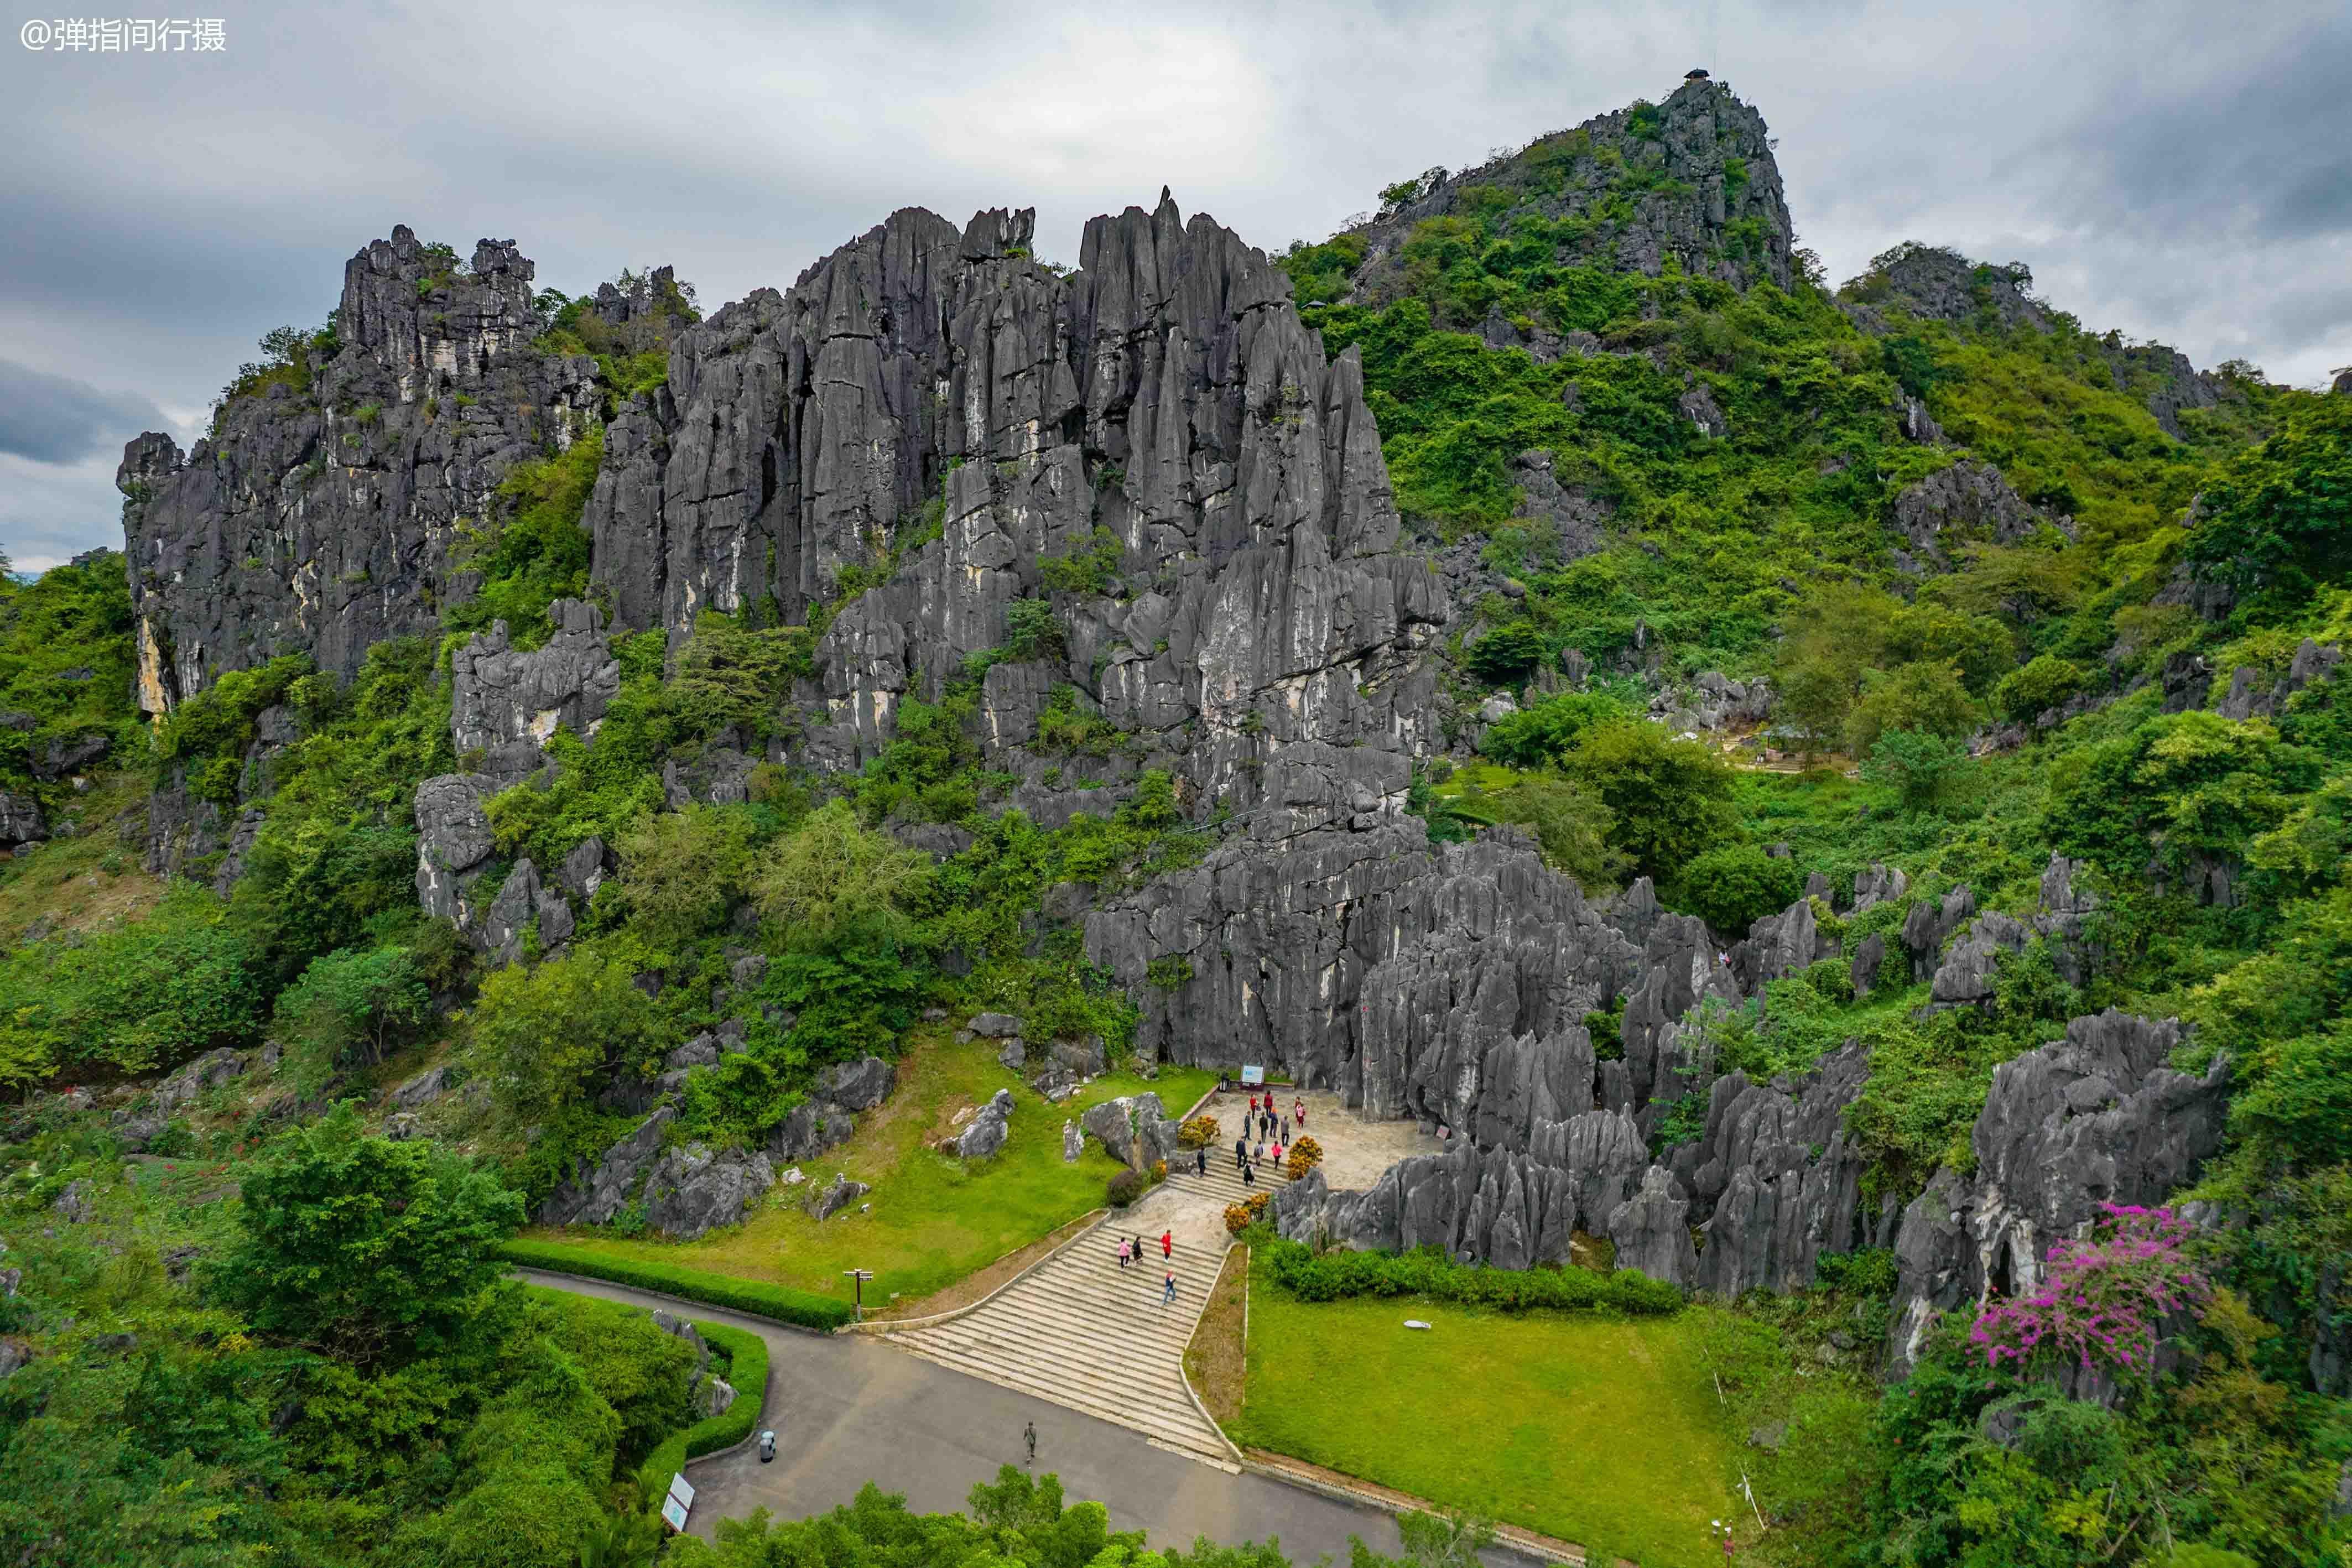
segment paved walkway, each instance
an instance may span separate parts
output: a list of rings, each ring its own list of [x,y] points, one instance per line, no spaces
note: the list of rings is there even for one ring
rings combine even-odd
[[[1402,1551],[1395,1521],[1385,1513],[1333,1500],[1254,1474],[1226,1475],[1154,1446],[1139,1433],[905,1355],[858,1334],[819,1337],[724,1311],[572,1276],[518,1270],[533,1283],[722,1322],[760,1333],[772,1354],[763,1421],[780,1433],[779,1458],[762,1466],[752,1444],[688,1466],[698,1493],[688,1521],[693,1533],[710,1540],[717,1521],[764,1507],[781,1520],[797,1520],[846,1504],[867,1479],[904,1496],[916,1512],[961,1511],[973,1483],[993,1479],[1000,1465],[1023,1463],[1023,1426],[1034,1422],[1039,1434],[1037,1472],[1059,1474],[1068,1499],[1102,1500],[1115,1530],[1145,1530],[1155,1545],[1188,1545],[1199,1535],[1227,1543],[1278,1538],[1286,1555],[1304,1565],[1327,1553],[1344,1563],[1351,1535],[1387,1554]],[[1519,1563],[1527,1560],[1496,1548],[1485,1555],[1490,1563]]]
[[[1181,1358],[1231,1244],[1223,1218],[1226,1207],[1282,1184],[1270,1160],[1258,1166],[1256,1186],[1244,1186],[1235,1172],[1233,1145],[1248,1111],[1245,1094],[1213,1099],[1202,1113],[1218,1117],[1225,1135],[1211,1148],[1206,1176],[1182,1166],[1136,1205],[1080,1234],[1042,1265],[979,1308],[946,1322],[889,1332],[887,1342],[953,1369],[1132,1428],[1155,1444],[1228,1471],[1237,1470],[1224,1440],[1187,1394]],[[1403,1124],[1360,1124],[1329,1094],[1307,1094],[1307,1130],[1322,1147],[1332,1174],[1352,1186],[1369,1163],[1374,1174],[1405,1151],[1398,1140],[1414,1135]],[[1147,1243],[1144,1261],[1121,1267],[1116,1257],[1118,1240],[1140,1236]],[[1171,1269],[1178,1278],[1176,1301],[1163,1305],[1163,1280]],[[1172,1235],[1173,1257],[1163,1260],[1160,1237]],[[1302,1096],[1286,1091],[1279,1103],[1287,1107]]]

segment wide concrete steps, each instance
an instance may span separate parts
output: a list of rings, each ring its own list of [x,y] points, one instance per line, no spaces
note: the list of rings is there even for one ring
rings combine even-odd
[[[1241,1182],[1228,1154],[1222,1170],[1213,1157],[1208,1176],[1182,1166],[1134,1207],[1085,1231],[1014,1284],[971,1312],[941,1322],[888,1333],[886,1340],[937,1364],[1140,1431],[1163,1447],[1231,1471],[1235,1469],[1222,1436],[1193,1403],[1185,1385],[1181,1361],[1226,1253],[1223,1208],[1281,1185],[1270,1166],[1260,1166],[1255,1187]],[[1122,1267],[1116,1257],[1119,1239],[1140,1235],[1147,1255]],[[1171,1267],[1179,1278],[1176,1301],[1162,1305],[1162,1281]],[[1163,1260],[1157,1242],[1163,1230],[1174,1233],[1175,1258]]]

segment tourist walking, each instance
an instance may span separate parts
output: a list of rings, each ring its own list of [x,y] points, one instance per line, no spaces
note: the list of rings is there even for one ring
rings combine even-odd
[[[1247,1164],[1247,1139],[1245,1134],[1243,1137],[1237,1138],[1235,1146],[1236,1165],[1237,1170]]]
[[[1144,1241],[1139,1235],[1133,1238],[1132,1246],[1134,1258],[1139,1263],[1143,1257],[1147,1255]]]
[[[1303,1129],[1307,1123],[1307,1112],[1302,1098],[1295,1103],[1294,1110],[1297,1124]]]
[[[1205,1144],[1196,1150],[1196,1172],[1199,1176],[1205,1176],[1206,1171],[1206,1165]]]
[[[1282,1138],[1285,1143],[1291,1141],[1291,1135],[1292,1124],[1290,1117],[1286,1115],[1281,1119],[1280,1133]]]
[[[1163,1294],[1160,1304],[1164,1306],[1174,1303],[1176,1293],[1176,1277],[1171,1270],[1165,1275],[1163,1284]]]
[[[1125,1239],[1121,1239],[1118,1244],[1118,1256],[1119,1265],[1123,1270],[1130,1260],[1130,1255],[1129,1244]]]
[[[1241,1166],[1241,1176],[1245,1186],[1254,1186],[1254,1166],[1245,1160]]]
[[[1172,1259],[1172,1228],[1163,1231],[1160,1242],[1163,1251],[1163,1259]]]

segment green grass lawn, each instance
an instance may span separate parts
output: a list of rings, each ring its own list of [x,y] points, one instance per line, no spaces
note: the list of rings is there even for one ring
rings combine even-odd
[[[1708,1521],[1734,1517],[1736,1469],[1692,1317],[1633,1320],[1553,1312],[1509,1315],[1404,1299],[1305,1303],[1266,1282],[1261,1267],[1251,1281],[1246,1400],[1230,1435],[1241,1444],[1283,1453],[1467,1511],[1645,1563],[1699,1568],[1720,1559]],[[1404,1329],[1408,1317],[1431,1322],[1428,1332]]]
[[[917,1044],[899,1064],[898,1087],[883,1107],[866,1115],[851,1141],[803,1166],[812,1181],[828,1181],[836,1169],[872,1186],[869,1213],[852,1208],[819,1225],[798,1207],[810,1188],[779,1186],[744,1224],[688,1242],[623,1239],[593,1228],[536,1228],[525,1234],[613,1255],[765,1281],[844,1298],[850,1292],[843,1270],[872,1270],[864,1295],[869,1308],[885,1306],[894,1294],[914,1299],[936,1291],[1102,1203],[1108,1180],[1120,1168],[1090,1139],[1079,1162],[1064,1164],[1061,1136],[1064,1121],[1101,1100],[1155,1090],[1171,1115],[1180,1114],[1216,1080],[1213,1071],[1165,1067],[1153,1082],[1118,1073],[1103,1076],[1060,1106],[1050,1104],[996,1061],[992,1041],[956,1046],[935,1032]],[[1006,1145],[995,1157],[971,1166],[932,1147],[949,1134],[956,1109],[983,1101],[1001,1088],[1010,1088],[1017,1099]]]

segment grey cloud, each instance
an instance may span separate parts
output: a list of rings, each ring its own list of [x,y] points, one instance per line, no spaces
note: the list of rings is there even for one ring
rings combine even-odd
[[[9,360],[0,359],[0,452],[46,464],[63,465],[82,461],[145,430],[169,429],[169,423],[151,401],[138,394],[110,392],[67,377],[41,371]]]

